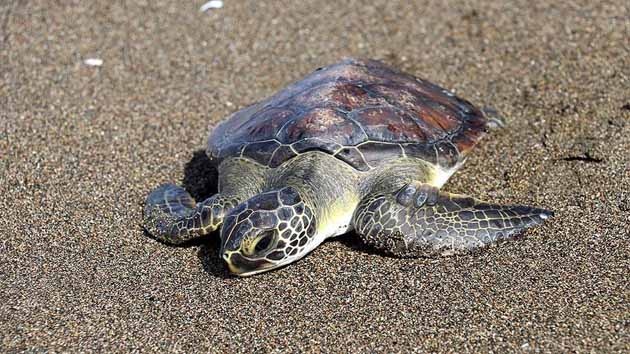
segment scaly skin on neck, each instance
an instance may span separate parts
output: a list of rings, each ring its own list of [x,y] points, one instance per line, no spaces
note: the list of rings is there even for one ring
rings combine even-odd
[[[234,197],[242,202],[258,194],[262,191],[266,178],[269,169],[247,158],[231,158],[223,161],[218,167],[219,176],[218,185],[218,190],[221,195],[230,196]]]
[[[275,170],[271,171],[266,184],[266,189],[277,189],[287,186],[295,188],[300,194],[306,205],[311,207],[316,216],[318,222],[317,229],[319,243],[326,238],[340,234],[348,229],[351,216],[362,195],[360,183],[361,174],[344,162],[328,154],[317,151],[313,151],[292,159]]]

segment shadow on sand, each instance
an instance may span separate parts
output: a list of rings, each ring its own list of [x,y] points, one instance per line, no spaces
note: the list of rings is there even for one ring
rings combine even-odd
[[[219,278],[225,279],[231,277],[226,266],[219,253],[220,247],[221,247],[219,233],[218,231],[207,236],[201,244],[197,253],[197,256],[206,272],[210,275]]]
[[[197,201],[202,201],[218,192],[218,172],[216,166],[211,163],[203,149],[194,151],[192,158],[185,165],[182,185],[191,195]],[[222,278],[226,278],[230,276],[219,254],[219,250],[221,246],[219,232],[218,230],[208,235],[185,244],[184,247],[191,246],[200,246],[197,255],[205,271],[212,276]]]
[[[218,172],[216,167],[211,162],[202,148],[194,152],[190,161],[185,164],[184,171],[184,175],[182,185],[191,195],[196,201],[202,201],[211,196],[217,193],[218,181]]]
[[[349,248],[353,251],[378,256],[392,258],[398,258],[398,257],[390,255],[371,246],[364,243],[359,236],[355,231],[351,231],[347,233],[329,240],[328,242],[339,242],[343,245]]]

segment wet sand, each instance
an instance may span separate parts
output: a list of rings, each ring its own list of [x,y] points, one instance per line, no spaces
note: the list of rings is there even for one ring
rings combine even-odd
[[[0,196],[0,350],[112,351],[250,352],[254,351],[311,352],[507,352],[621,352],[630,350],[629,232],[630,212],[630,9],[625,1],[549,5],[544,2],[379,1],[367,6],[362,1],[285,3],[226,0],[223,8],[200,13],[201,2],[40,2],[6,1],[0,4]],[[346,56],[375,58],[453,90],[480,106],[492,106],[503,114],[509,126],[484,140],[445,189],[495,202],[529,204],[553,209],[557,215],[544,225],[527,231],[522,239],[472,255],[435,259],[399,259],[386,257],[363,246],[352,233],[324,244],[303,260],[281,270],[246,279],[230,278],[217,256],[217,236],[188,247],[168,247],[146,236],[140,224],[144,199],[150,189],[167,180],[185,184],[198,198],[212,192],[213,177],[201,154],[208,128],[231,112],[268,95],[318,67]],[[103,59],[101,67],[84,64],[88,58]]]

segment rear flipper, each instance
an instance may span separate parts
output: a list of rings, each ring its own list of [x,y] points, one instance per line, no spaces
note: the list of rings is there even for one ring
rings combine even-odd
[[[215,230],[220,226],[227,211],[235,206],[237,201],[232,198],[225,198],[218,194],[211,197],[200,203],[195,203],[195,201],[186,190],[173,184],[165,184],[152,191],[147,198],[144,213],[144,226],[154,237],[164,242],[172,244],[180,244],[195,238],[209,233]]]
[[[506,206],[489,204],[467,196],[445,193],[425,184],[414,182],[402,188],[398,193],[386,195],[375,195],[368,197],[360,204],[353,218],[355,230],[366,243],[393,255],[409,257],[458,254],[473,250],[499,241],[512,239],[523,229],[540,224],[553,215],[552,211],[524,206]]]

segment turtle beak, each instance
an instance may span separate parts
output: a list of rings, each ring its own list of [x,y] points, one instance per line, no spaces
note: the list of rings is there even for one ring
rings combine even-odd
[[[265,259],[251,259],[243,256],[238,252],[223,252],[223,258],[227,265],[231,273],[235,275],[244,277],[260,273],[274,268],[274,264]]]

